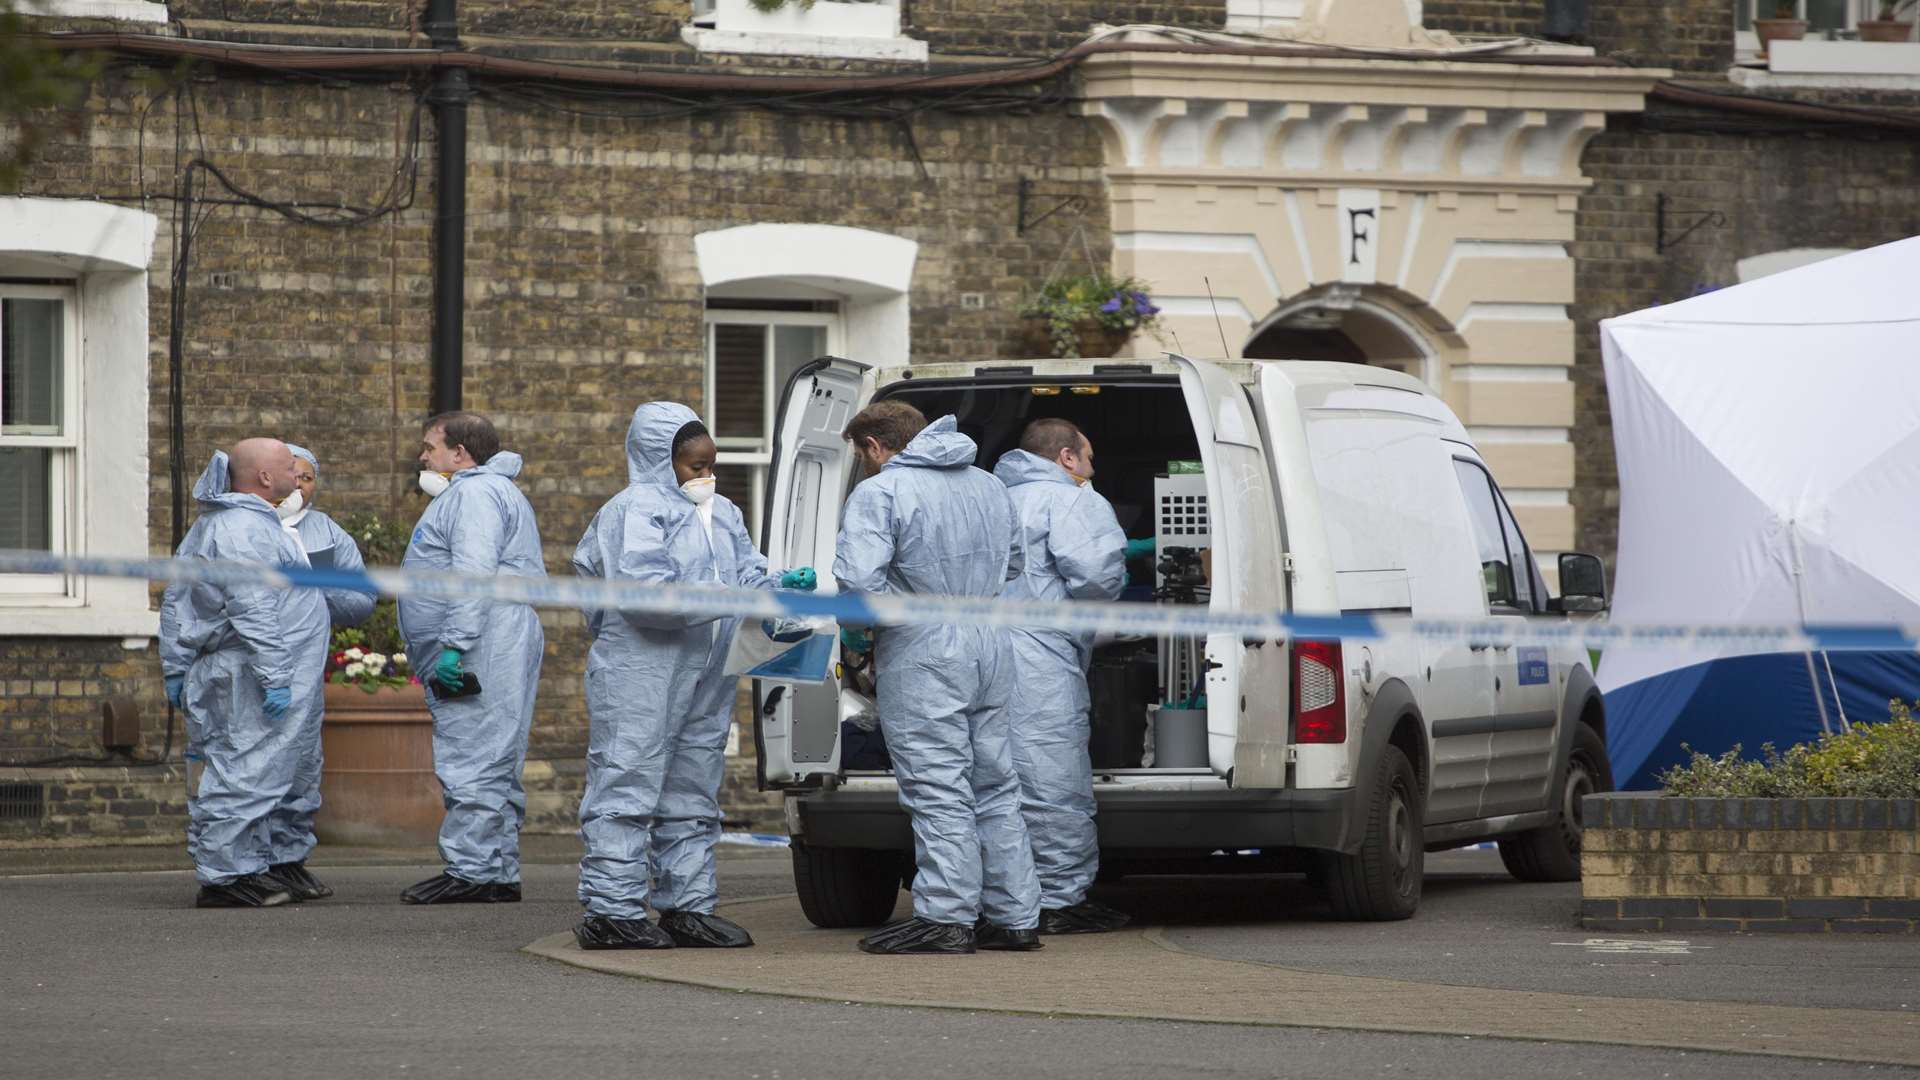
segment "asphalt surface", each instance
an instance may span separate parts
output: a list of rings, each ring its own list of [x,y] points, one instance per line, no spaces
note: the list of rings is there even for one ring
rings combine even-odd
[[[191,875],[177,870],[0,877],[0,1074],[25,1077],[174,1077],[260,1073],[509,1077],[556,1074],[747,1078],[751,1080],[962,1075],[1062,1078],[1300,1076],[1525,1077],[1560,1076],[1745,1078],[1920,1075],[1886,1067],[1607,1046],[1152,1021],[1070,1020],[999,1013],[855,1006],[704,989],[583,971],[521,953],[521,946],[569,926],[576,916],[571,864],[528,865],[525,903],[493,907],[409,908],[397,903],[398,890],[438,869],[430,864],[343,867],[322,856],[314,864],[340,891],[334,900],[269,911],[195,911]],[[784,855],[728,856],[722,867],[723,893],[732,898],[778,894],[791,888]],[[1268,911],[1265,932],[1299,952],[1308,938],[1336,930],[1299,907]],[[1256,926],[1194,922],[1178,932],[1199,935],[1184,947],[1246,950],[1259,935]],[[1396,952],[1425,958],[1427,927],[1446,928],[1447,916],[1401,924]],[[1370,962],[1382,962],[1395,928],[1368,928]],[[1458,937],[1485,942],[1505,921],[1489,914],[1491,933],[1460,923]],[[1259,883],[1228,881],[1211,894],[1232,896]],[[29,870],[18,853],[5,853],[0,865]],[[134,861],[171,858],[157,851],[139,853]],[[117,856],[101,852],[92,865],[111,865]],[[1262,904],[1267,888],[1238,902]],[[1566,963],[1558,949],[1538,963]]]

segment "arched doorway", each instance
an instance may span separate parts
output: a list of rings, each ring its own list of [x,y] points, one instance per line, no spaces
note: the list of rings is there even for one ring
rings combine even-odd
[[[1412,321],[1386,304],[1353,287],[1333,286],[1284,301],[1273,313],[1254,327],[1241,354],[1248,359],[1335,361],[1366,364],[1403,371],[1437,388],[1436,351]]]

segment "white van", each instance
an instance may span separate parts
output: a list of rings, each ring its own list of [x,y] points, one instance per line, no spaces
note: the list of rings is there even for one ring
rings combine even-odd
[[[1097,480],[1130,537],[1159,536],[1163,560],[1182,538],[1208,551],[1198,593],[1216,608],[1517,618],[1605,608],[1605,582],[1592,555],[1561,555],[1562,598],[1551,598],[1523,537],[1464,427],[1420,381],[1388,369],[1328,362],[1201,362],[1173,356],[1163,360],[1047,360],[875,368],[828,357],[795,374],[782,400],[764,529],[772,565],[831,567],[841,506],[851,487],[851,453],[840,433],[857,410],[879,397],[909,402],[930,418],[952,414],[981,447],[977,465],[989,470],[1033,418],[1062,415],[1085,430],[1096,450]],[[1437,643],[1408,639],[1337,642],[1250,642],[1229,635],[1106,644],[1095,653],[1093,750],[1103,873],[1258,869],[1308,872],[1343,918],[1378,920],[1410,917],[1421,898],[1423,852],[1496,839],[1508,870],[1524,880],[1577,879],[1582,795],[1610,789],[1603,707],[1584,653],[1576,649]],[[911,831],[884,760],[844,769],[842,687],[755,685],[756,736],[763,789],[783,790],[798,892],[808,918],[826,928],[884,922],[914,870]],[[1147,753],[1145,733],[1156,708],[1185,704],[1204,710],[1185,761]],[[1181,656],[1197,674],[1193,688],[1178,671]]]

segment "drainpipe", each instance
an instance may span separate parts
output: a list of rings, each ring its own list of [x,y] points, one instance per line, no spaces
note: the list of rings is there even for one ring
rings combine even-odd
[[[462,405],[464,279],[467,153],[467,108],[471,95],[466,69],[451,65],[440,69],[428,97],[434,112],[438,138],[436,170],[437,209],[433,259],[433,298],[434,308],[430,410],[435,414],[459,409]],[[455,0],[430,0],[424,28],[434,49],[451,52],[460,50]]]

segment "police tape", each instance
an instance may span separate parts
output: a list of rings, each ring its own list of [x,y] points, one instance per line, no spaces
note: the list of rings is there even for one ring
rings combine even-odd
[[[1224,610],[1205,605],[1029,600],[865,593],[820,593],[586,578],[472,574],[420,569],[338,570],[184,558],[150,559],[57,556],[42,552],[0,550],[0,573],[113,577],[234,587],[341,590],[406,599],[524,604],[542,608],[608,611],[687,618],[830,618],[845,626],[972,625],[1140,637],[1227,635],[1249,641],[1413,638],[1478,646],[1562,646],[1605,649],[1625,646],[1744,653],[1840,650],[1914,651],[1920,628],[1888,623],[1832,624],[1768,623],[1638,623],[1562,617],[1474,616],[1449,618],[1380,613],[1309,614],[1282,610]]]

